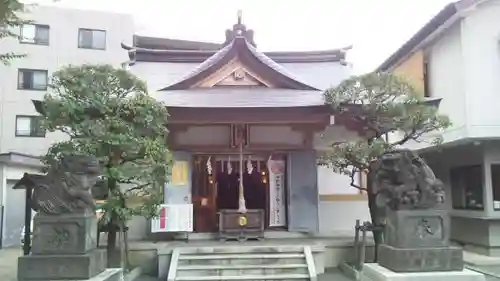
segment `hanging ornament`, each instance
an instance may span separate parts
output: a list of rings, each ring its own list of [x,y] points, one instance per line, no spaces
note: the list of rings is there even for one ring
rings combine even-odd
[[[248,156],[247,161],[247,171],[249,175],[253,173],[253,166],[251,160],[251,156]]]
[[[211,156],[210,156],[207,161],[206,166],[207,171],[208,175],[212,175],[213,170],[212,167],[211,160]]]
[[[231,162],[231,158],[232,157],[228,156],[227,167],[227,171],[228,175],[231,175],[233,171],[233,170]]]

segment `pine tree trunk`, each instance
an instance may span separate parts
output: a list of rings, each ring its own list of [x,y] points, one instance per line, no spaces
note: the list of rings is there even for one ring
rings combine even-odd
[[[376,202],[376,194],[372,190],[372,175],[369,171],[367,179],[367,189],[368,205],[371,218],[372,224],[376,228],[372,231],[375,244],[374,255],[374,262],[377,262],[378,258],[378,248],[381,243],[383,238],[382,236],[382,232],[378,230],[377,226],[381,225],[381,217],[380,211],[377,207]]]
[[[115,265],[115,260],[114,258],[116,254],[117,233],[115,227],[116,219],[113,219],[114,215],[109,223],[108,227],[107,240],[107,260],[108,268],[114,267]]]
[[[126,272],[127,272],[128,268],[126,264],[125,249],[125,243],[124,230],[123,223],[120,223],[120,263],[120,267]]]
[[[116,258],[117,250],[116,252],[117,235],[117,231],[119,220],[118,216],[113,210],[109,221],[107,227],[108,232],[107,249],[107,261],[108,267],[116,267]],[[109,195],[114,197],[114,191],[117,187],[117,182],[112,179],[108,179],[108,185]]]
[[[128,235],[128,230],[125,230],[124,234],[124,241],[125,259],[125,263],[127,268],[131,268],[131,266],[129,256],[129,252]]]

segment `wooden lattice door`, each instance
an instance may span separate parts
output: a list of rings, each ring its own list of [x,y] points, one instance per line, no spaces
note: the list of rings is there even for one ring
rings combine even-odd
[[[214,163],[213,158],[209,156],[202,156],[198,155],[194,157],[193,166],[193,201],[194,223],[194,231],[199,233],[202,232],[213,232],[217,230],[216,206],[215,202],[216,194],[215,176],[216,170]],[[210,165],[212,169],[210,170]]]

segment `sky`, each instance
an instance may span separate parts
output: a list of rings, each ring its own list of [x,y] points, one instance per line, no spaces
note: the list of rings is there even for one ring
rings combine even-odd
[[[39,3],[88,10],[102,10],[133,15],[136,26],[136,34],[169,38],[215,42],[223,42],[226,29],[231,28],[237,19],[237,11],[242,10],[244,24],[255,32],[255,41],[260,51],[283,51],[322,50],[340,48],[352,45],[353,47],[348,53],[348,59],[357,74],[371,71],[395,51],[446,5],[453,1],[447,0],[283,0],[110,0],[61,0],[54,4],[51,0],[33,0]]]

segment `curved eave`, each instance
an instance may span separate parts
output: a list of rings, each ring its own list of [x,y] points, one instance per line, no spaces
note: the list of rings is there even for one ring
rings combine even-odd
[[[206,50],[187,50],[165,49],[150,49],[131,46],[121,43],[122,48],[132,53],[135,61],[144,62],[202,62],[214,55],[218,51]],[[351,49],[352,45],[344,48],[327,50],[303,51],[290,51],[268,52],[262,52],[267,56],[277,63],[302,63],[325,62],[338,62],[345,65],[346,52]]]
[[[431,106],[438,108],[439,108],[442,98],[430,98],[422,100],[422,103]],[[43,104],[43,101],[37,100],[32,100],[32,102],[38,114],[45,115]],[[360,105],[354,104],[344,104],[346,105],[341,105],[341,108],[348,109],[348,111],[354,114],[358,111],[358,113],[360,109]],[[312,105],[304,106],[305,107],[318,107],[324,108],[329,107],[332,114],[333,113],[337,110],[330,109],[332,108],[327,105],[311,104]],[[185,108],[187,107],[171,106],[167,106],[167,108]]]
[[[342,104],[338,106],[338,110],[344,111],[345,112],[349,112],[349,114],[359,114],[361,110],[361,105],[359,104]],[[433,107],[439,108],[442,98],[426,98],[419,102],[419,104],[425,105]]]
[[[160,91],[186,89],[210,75],[231,61],[232,59],[237,58],[254,71],[271,80],[277,82],[279,88],[303,90],[320,90],[307,84],[294,77],[289,73],[280,65],[264,54],[259,52],[252,46],[248,43],[244,37],[237,37],[228,45],[223,48],[199,65],[195,70],[179,81],[169,86],[159,90]]]

